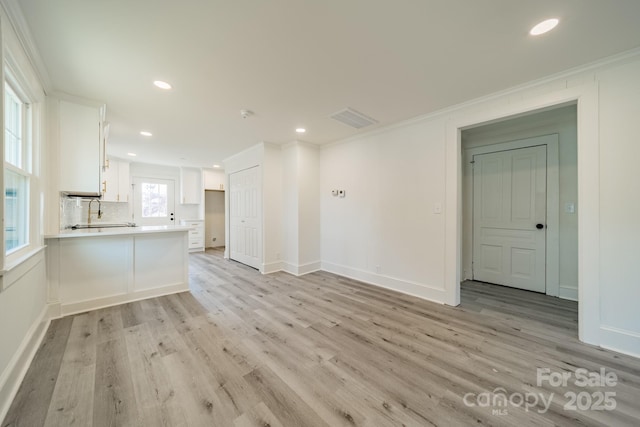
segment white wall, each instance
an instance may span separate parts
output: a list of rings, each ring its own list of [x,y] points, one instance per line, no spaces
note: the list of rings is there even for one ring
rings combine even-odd
[[[294,272],[299,263],[299,219],[298,206],[299,202],[298,181],[298,146],[295,144],[286,145],[282,150],[282,199],[283,203],[282,208],[282,227],[283,231],[282,242],[282,254],[283,266],[287,271]]]
[[[298,273],[303,274],[320,268],[320,157],[318,147],[310,144],[299,144],[298,151],[298,202],[299,222],[298,226],[299,242]]]
[[[640,150],[636,122],[640,114],[640,59],[637,51],[607,61],[497,94],[402,124],[324,147],[321,153],[321,217],[322,265],[325,269],[441,302],[455,302],[460,265],[461,219],[456,214],[461,201],[460,146],[455,146],[458,128],[578,99],[578,176],[580,200],[578,200],[581,337],[589,342],[640,356],[640,319],[637,303],[640,299],[640,286],[635,267],[638,261],[640,194],[633,185],[637,182],[637,161]],[[329,192],[335,188],[346,190],[346,199],[334,198]],[[433,214],[433,205],[446,200],[443,215]],[[571,273],[564,271],[568,281]]]
[[[298,275],[318,270],[320,265],[319,168],[319,153],[318,146],[297,141],[283,146],[282,150],[283,228],[283,270]]]
[[[46,119],[45,96],[42,86],[10,23],[5,9],[0,8],[0,33],[2,40],[2,50],[0,54],[0,64],[10,67],[31,100],[34,118],[33,153],[34,159],[32,181],[33,185],[30,202],[31,222],[31,245],[32,251],[19,260],[5,261],[0,280],[0,422],[4,417],[44,333],[48,325],[47,308],[47,290],[42,231],[44,227],[43,204],[47,182],[48,166],[43,160],[49,157],[49,148],[46,143]],[[4,100],[4,84],[0,89],[0,95]],[[0,186],[4,186],[2,173],[0,177]],[[4,131],[0,136],[4,148]],[[0,204],[4,224],[3,203]],[[4,239],[3,229],[0,237]],[[5,153],[2,147],[0,153]],[[0,259],[4,260],[4,253]]]
[[[425,298],[444,301],[444,215],[432,213],[435,203],[443,204],[445,199],[445,182],[444,120],[432,120],[392,129],[323,148],[320,156],[321,226],[321,256],[323,269],[395,289]],[[331,196],[332,189],[345,189],[345,198]]]
[[[600,153],[600,304],[603,344],[613,348],[632,352],[640,356],[640,279],[638,275],[638,265],[640,261],[640,200],[638,162],[640,155],[640,139],[638,131],[638,120],[640,116],[640,58],[630,63],[610,67],[596,75],[599,83]]]
[[[465,150],[487,145],[551,134],[558,134],[559,190],[560,205],[559,220],[559,284],[561,297],[576,300],[578,295],[578,209],[573,214],[565,211],[565,203],[572,203],[577,207],[577,113],[575,105],[565,107],[555,109],[466,130],[462,132],[462,143]],[[463,279],[471,279],[472,243],[472,177],[470,168],[464,168],[463,173]]]
[[[205,248],[225,246],[225,191],[205,191]]]

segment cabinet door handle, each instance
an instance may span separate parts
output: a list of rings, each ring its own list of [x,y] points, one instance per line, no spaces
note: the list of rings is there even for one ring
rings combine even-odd
[[[102,183],[103,185],[102,192],[105,193],[107,192],[107,182],[106,180]]]

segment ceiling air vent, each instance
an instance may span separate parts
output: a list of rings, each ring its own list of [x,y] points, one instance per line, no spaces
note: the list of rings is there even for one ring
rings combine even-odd
[[[377,123],[377,120],[371,118],[353,109],[349,108],[346,108],[333,114],[329,117],[349,126],[358,129]]]

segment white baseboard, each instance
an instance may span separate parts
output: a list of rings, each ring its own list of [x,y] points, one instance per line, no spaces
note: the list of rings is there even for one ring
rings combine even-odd
[[[559,292],[558,297],[564,299],[576,301],[578,301],[578,289],[576,288],[559,286]]]
[[[157,288],[146,290],[100,298],[71,303],[65,304],[60,304],[59,316],[65,316],[103,308],[126,303],[183,292],[189,291],[188,284],[182,283],[178,283]]]
[[[640,333],[623,329],[613,327],[605,325],[600,325],[600,346],[604,348],[635,357],[640,359]]]
[[[325,271],[387,289],[393,290],[433,302],[445,304],[446,298],[445,289],[418,283],[357,269],[341,265],[323,261],[320,268]]]
[[[261,270],[262,274],[268,274],[277,272],[283,270],[282,266],[283,262],[277,261],[275,262],[267,263],[263,263],[262,266]]]
[[[313,262],[299,265],[283,262],[282,265],[282,270],[288,273],[298,276],[304,275],[321,269],[321,263],[322,262],[318,261]]]
[[[28,369],[45,335],[50,323],[48,316],[48,309],[46,305],[27,333],[18,349],[13,356],[5,370],[0,376],[0,425],[4,419]]]

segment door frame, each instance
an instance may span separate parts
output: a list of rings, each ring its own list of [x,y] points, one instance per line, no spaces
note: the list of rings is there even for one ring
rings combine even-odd
[[[445,141],[445,188],[446,192],[445,215],[445,303],[459,306],[462,251],[462,148],[461,133],[464,129],[572,104],[577,104],[577,125],[578,207],[580,214],[578,218],[578,323],[579,340],[599,346],[601,341],[600,322],[600,232],[599,131],[599,113],[598,82],[592,81],[568,89],[552,90],[547,82],[541,82],[540,87],[548,90],[531,92],[528,98],[518,100],[508,95],[522,89],[504,92],[502,103],[496,100],[490,108],[475,108],[469,113],[462,113],[446,122]]]
[[[229,172],[226,175],[226,184],[227,191],[225,191],[225,226],[226,230],[225,241],[225,259],[234,260],[231,256],[232,242],[232,229],[231,224],[232,212],[231,193],[233,192],[232,185],[232,176],[255,168],[257,170],[256,179],[256,185],[258,190],[257,211],[258,216],[257,221],[259,225],[257,247],[258,251],[257,262],[257,266],[245,264],[263,273],[263,230],[264,226],[263,219],[263,211],[262,174],[262,165],[258,164]],[[233,260],[241,263],[243,261]]]
[[[178,192],[177,184],[177,180],[172,177],[161,176],[141,174],[132,175],[130,184],[131,190],[131,200],[129,204],[129,215],[135,223],[136,217],[135,213],[137,199],[136,194],[136,180],[145,179],[153,180],[172,181],[173,183],[173,192],[174,196],[172,201],[173,205],[174,220],[172,221],[173,225],[178,224],[177,217],[177,208],[178,204],[177,199],[177,190]]]
[[[463,180],[463,223],[471,226],[470,234],[471,238],[463,240],[463,268],[468,268],[473,259],[473,219],[474,211],[473,199],[474,195],[473,184],[473,173],[471,161],[475,155],[506,151],[545,145],[547,158],[546,169],[546,184],[547,188],[546,197],[546,227],[545,280],[546,284],[545,293],[551,296],[559,296],[559,281],[560,269],[559,257],[560,253],[559,244],[559,153],[558,133],[550,134],[475,147],[463,150],[463,165],[464,169]],[[465,270],[463,274],[463,279],[471,279]]]

